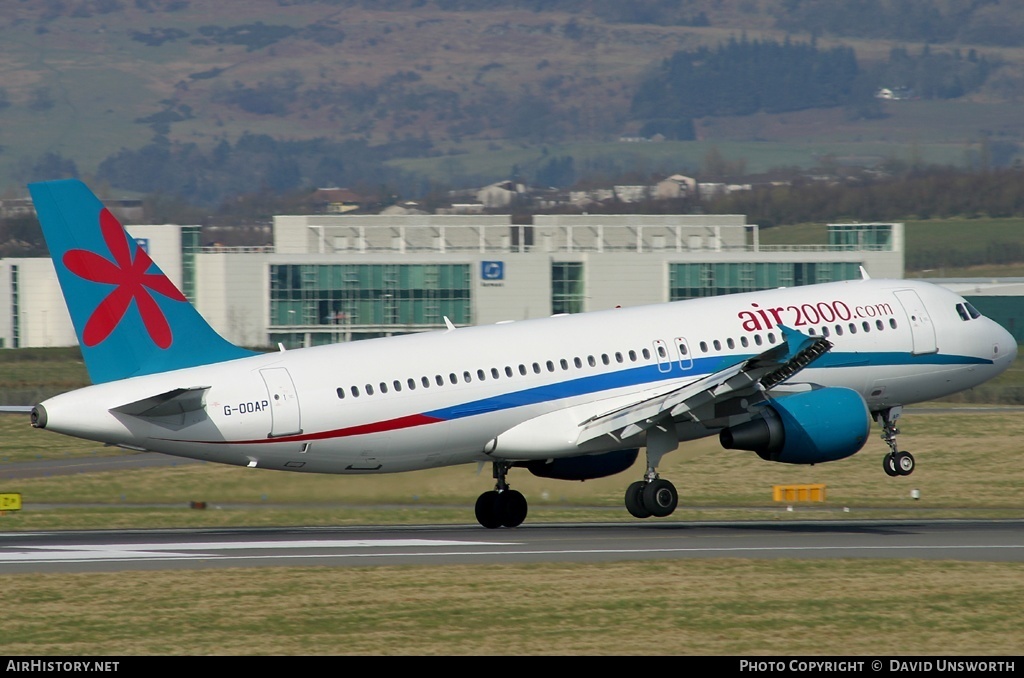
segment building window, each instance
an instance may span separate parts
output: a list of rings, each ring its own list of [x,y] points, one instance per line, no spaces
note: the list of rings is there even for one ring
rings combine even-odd
[[[571,313],[578,313],[584,311],[583,263],[575,262],[554,262],[551,269],[552,281],[552,314]]]
[[[416,331],[444,325],[445,316],[456,324],[471,324],[471,267],[467,264],[284,264],[270,266],[269,318],[272,329],[302,327],[304,334],[311,334],[311,344],[366,338],[399,332]]]

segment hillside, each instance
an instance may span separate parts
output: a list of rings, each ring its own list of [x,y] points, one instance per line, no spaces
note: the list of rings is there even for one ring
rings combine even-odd
[[[928,3],[944,11],[929,33],[887,35],[871,23],[866,36],[850,35],[814,2],[783,2],[763,0],[616,3],[558,0],[502,3],[498,9],[475,10],[481,3],[455,1],[249,0],[241,17],[238,4],[209,0],[25,0],[6,3],[0,26],[0,195],[23,195],[25,181],[75,173],[94,178],[105,158],[146,147],[142,165],[157,169],[171,152],[185,155],[195,172],[180,183],[200,186],[218,172],[216,149],[230,151],[240,140],[335,143],[316,160],[316,175],[304,166],[291,167],[269,151],[260,162],[275,166],[279,176],[261,180],[272,186],[335,176],[344,184],[358,176],[370,184],[395,183],[404,194],[424,193],[434,184],[481,184],[560,153],[573,155],[590,174],[694,170],[713,148],[755,172],[778,166],[816,167],[823,158],[870,165],[892,157],[961,164],[985,142],[1004,163],[1020,157],[1024,134],[1018,99],[1024,91],[1024,51],[1018,34],[996,31],[1017,21],[1006,3]],[[877,115],[859,118],[839,108],[695,119],[693,140],[623,145],[619,137],[636,135],[644,123],[630,112],[639,87],[671,55],[736,40],[811,41],[821,49],[852,48],[863,70],[886,60],[895,47],[917,54],[936,35],[946,41],[927,49],[989,60],[983,84],[957,98],[879,102]],[[117,176],[145,174],[135,165],[100,175],[123,195]],[[951,33],[949,7],[964,6],[960,28]],[[407,174],[396,177],[365,159],[369,156]]]

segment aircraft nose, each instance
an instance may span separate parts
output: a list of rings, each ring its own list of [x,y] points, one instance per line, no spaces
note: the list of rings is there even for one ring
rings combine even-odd
[[[1016,359],[1018,352],[1018,346],[1016,338],[1007,330],[1002,326],[997,324],[993,340],[992,350],[995,363],[1003,370],[1009,367]]]

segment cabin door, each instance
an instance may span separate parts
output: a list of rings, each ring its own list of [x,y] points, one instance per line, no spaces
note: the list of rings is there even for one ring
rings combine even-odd
[[[268,391],[272,420],[271,430],[268,437],[277,437],[297,434],[301,433],[300,412],[297,394],[289,373],[287,369],[282,367],[261,369],[260,372]]]
[[[918,294],[914,290],[897,290],[894,294],[906,313],[911,329],[913,347],[912,354],[917,355],[937,352],[936,336],[934,327],[927,310]]]

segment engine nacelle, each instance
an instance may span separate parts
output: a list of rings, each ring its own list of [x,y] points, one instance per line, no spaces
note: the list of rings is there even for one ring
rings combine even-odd
[[[764,460],[796,464],[812,464],[842,459],[857,453],[866,444],[871,426],[870,413],[864,400],[856,391],[845,388],[824,388],[818,390],[794,394],[772,400],[758,417],[748,422],[724,429],[720,433],[720,442],[724,448],[754,451]]]
[[[619,473],[628,469],[634,464],[638,456],[639,449],[618,450],[605,453],[545,460],[533,460],[526,462],[518,462],[512,465],[527,468],[530,472],[539,477],[564,480],[576,480],[581,481],[605,477]]]

